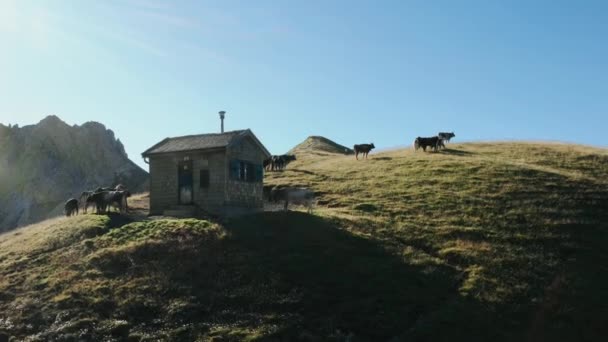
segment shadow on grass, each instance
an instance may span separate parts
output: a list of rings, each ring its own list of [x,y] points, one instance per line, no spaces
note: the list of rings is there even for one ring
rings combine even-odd
[[[111,212],[104,214],[107,215],[109,219],[108,228],[118,228],[130,223],[131,223],[135,220],[131,217],[120,213],[114,212]]]
[[[266,337],[272,340],[302,340],[302,336],[315,340],[328,340],[341,334],[354,336],[359,340],[386,340],[394,337],[425,338],[439,334],[426,324],[427,318],[436,315],[436,311],[441,310],[448,320],[461,321],[457,315],[452,315],[441,306],[446,303],[456,311],[463,310],[474,313],[483,322],[483,310],[477,303],[460,298],[456,291],[459,284],[458,277],[453,269],[440,266],[408,265],[373,240],[354,235],[335,226],[334,223],[319,217],[298,212],[275,212],[243,218],[228,224],[230,235],[230,250],[239,249],[248,255],[241,266],[250,271],[254,270],[259,283],[265,283],[272,288],[273,297],[265,298],[262,290],[257,292],[256,298],[241,297],[240,307],[250,307],[253,303],[260,306],[254,310],[276,318],[281,329]],[[462,327],[461,335],[465,336],[470,333]],[[451,333],[456,335],[454,329],[460,324],[453,324]]]
[[[303,173],[309,175],[316,175],[316,173],[311,171],[299,169],[290,169],[290,171],[299,173]]]
[[[459,156],[470,156],[474,154],[474,153],[468,151],[458,150],[447,148],[443,148],[445,149],[440,150],[440,153],[445,154]]]

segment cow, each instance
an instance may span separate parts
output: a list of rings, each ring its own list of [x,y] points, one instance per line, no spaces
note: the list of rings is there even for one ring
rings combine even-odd
[[[441,148],[445,149],[446,147],[444,143],[445,140],[441,138],[440,137],[437,144],[437,148],[439,149],[443,149]]]
[[[417,137],[414,142],[414,149],[417,150],[422,147],[425,152],[427,147],[431,147],[434,151],[437,151],[439,145],[439,141],[440,141],[439,137],[435,136],[436,137],[429,137],[425,138],[421,137]]]
[[[287,154],[285,155],[281,155],[279,158],[279,169],[282,170],[291,162],[296,160],[296,156],[295,155],[291,155]]]
[[[442,140],[446,142],[450,142],[451,138],[454,138],[455,136],[454,132],[439,132],[437,136]]]
[[[295,161],[296,160],[296,156],[295,155],[291,155],[285,154],[287,155],[281,155],[279,156],[275,155],[271,157],[269,162],[270,164],[270,168],[272,171],[276,171],[283,170],[291,161]]]
[[[86,191],[82,192],[79,198],[79,202],[83,209],[84,213],[87,213],[88,205],[87,199],[93,194],[94,194],[94,191]]]
[[[99,210],[98,201],[98,196],[93,196],[97,193],[94,192],[90,192],[92,193],[86,197],[84,204],[84,212],[87,213],[89,207],[92,206],[97,210]]]
[[[79,209],[78,200],[74,198],[72,198],[67,201],[66,202],[64,206],[64,212],[67,217],[74,215],[74,211],[77,215],[79,213]]]
[[[131,194],[127,191],[110,191],[105,194],[104,200],[106,204],[109,208],[108,210],[113,207],[117,209],[122,213],[126,213],[128,210],[127,199]]]
[[[272,167],[273,161],[273,157],[275,156],[271,156],[263,161],[263,164],[264,170],[269,171]]]
[[[314,193],[312,190],[305,188],[288,188],[276,189],[276,188],[271,191],[269,200],[273,202],[284,201],[284,210],[287,211],[290,204],[302,205],[306,206],[308,213],[312,213],[313,209],[314,201]]]
[[[98,214],[105,212],[107,205],[105,201],[105,196],[107,193],[107,191],[101,191],[97,192],[97,191],[91,195],[87,197],[86,204],[85,204],[87,207],[91,205],[95,205],[97,215]]]
[[[355,144],[354,147],[355,154],[357,161],[358,159],[358,155],[361,153],[366,160],[368,155],[368,154],[371,150],[375,148],[374,143],[369,143],[371,144]]]
[[[96,192],[92,195],[87,198],[86,205],[95,204],[97,213],[104,213],[110,207],[114,207],[118,209],[121,213],[128,211],[127,198],[130,197],[130,193],[127,191],[102,191],[100,192]]]

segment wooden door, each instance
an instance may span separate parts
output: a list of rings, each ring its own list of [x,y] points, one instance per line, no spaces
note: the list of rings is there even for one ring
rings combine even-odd
[[[178,164],[178,200],[179,204],[187,205],[193,203],[193,179],[192,160],[183,161]]]

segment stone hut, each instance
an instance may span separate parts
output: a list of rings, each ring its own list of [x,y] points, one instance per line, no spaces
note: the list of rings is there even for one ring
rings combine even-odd
[[[189,216],[205,213],[223,216],[231,216],[263,210],[263,178],[264,174],[263,161],[271,155],[250,129],[221,133],[196,135],[168,138],[163,140],[142,153],[144,160],[149,164],[150,174],[150,215]]]

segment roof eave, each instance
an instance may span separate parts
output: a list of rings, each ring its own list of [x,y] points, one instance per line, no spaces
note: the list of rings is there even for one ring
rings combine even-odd
[[[185,153],[204,152],[215,152],[222,151],[226,149],[226,147],[215,147],[213,148],[205,148],[182,150],[175,151],[157,152],[151,152],[153,153],[146,152],[142,153],[142,157],[148,157],[162,155],[181,153]]]

